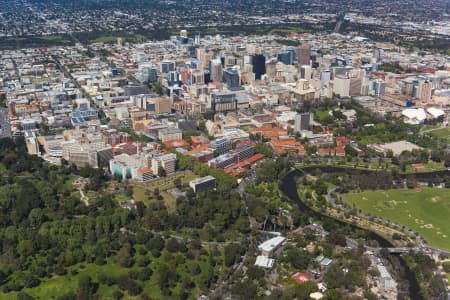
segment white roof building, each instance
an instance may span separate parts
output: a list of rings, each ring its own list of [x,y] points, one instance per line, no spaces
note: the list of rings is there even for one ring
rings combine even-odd
[[[268,256],[259,255],[261,256],[257,256],[256,260],[254,265],[260,267],[270,269],[272,268],[275,262],[275,260],[267,257]]]
[[[281,236],[277,236],[277,237],[272,238],[264,242],[258,246],[258,250],[262,252],[265,255],[269,255],[278,247],[285,241],[285,237]]]
[[[438,118],[445,115],[445,112],[441,109],[431,107],[427,109],[428,114],[429,114],[434,118]]]
[[[426,118],[426,113],[424,109],[423,108],[419,108],[417,109],[406,109],[402,111],[402,115],[406,118],[406,121],[407,123],[416,125],[422,123]]]

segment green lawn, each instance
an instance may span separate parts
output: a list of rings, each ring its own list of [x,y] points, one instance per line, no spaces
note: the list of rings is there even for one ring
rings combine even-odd
[[[450,143],[450,129],[448,128],[444,128],[436,130],[430,132],[429,134],[435,137],[447,142],[448,143]]]
[[[420,193],[413,190],[399,190],[401,189],[383,191],[381,190],[374,191],[354,192],[344,195],[344,200],[347,201],[363,211],[406,226],[419,233],[426,240],[428,244],[439,249],[450,250],[450,190],[434,188],[422,187]]]
[[[319,123],[324,121],[325,120],[331,118],[330,113],[329,114],[330,110],[328,109],[316,109],[314,112],[314,119],[318,121]]]

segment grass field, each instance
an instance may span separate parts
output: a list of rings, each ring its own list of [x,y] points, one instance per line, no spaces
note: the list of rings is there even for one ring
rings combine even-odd
[[[450,129],[448,128],[441,128],[443,129],[438,129],[430,132],[429,134],[442,140],[448,143],[450,143]]]
[[[323,120],[329,119],[331,118],[330,114],[330,110],[326,109],[316,109],[314,112],[314,119],[318,121],[319,123],[325,121]]]
[[[411,190],[367,191],[356,193],[351,193],[344,195],[344,200],[352,204],[363,211],[406,226],[419,233],[427,242],[430,246],[450,251],[450,190],[424,187],[418,192]]]

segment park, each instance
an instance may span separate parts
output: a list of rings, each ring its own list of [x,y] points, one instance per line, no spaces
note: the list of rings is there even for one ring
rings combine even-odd
[[[344,201],[365,213],[385,219],[407,227],[420,234],[426,241],[428,245],[435,248],[450,251],[450,220],[448,217],[450,214],[450,195],[448,189],[421,187],[422,188],[403,190],[405,189],[377,190],[373,191],[351,192],[343,196]]]

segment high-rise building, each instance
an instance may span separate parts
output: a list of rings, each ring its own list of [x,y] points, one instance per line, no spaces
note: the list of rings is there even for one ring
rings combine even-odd
[[[165,74],[175,70],[175,66],[174,62],[168,61],[162,61],[160,64],[160,72]]]
[[[252,60],[253,70],[254,74],[255,72],[255,78],[256,80],[260,80],[262,75],[266,74],[266,68],[265,63],[266,59],[264,55],[258,54],[259,55],[254,55]]]
[[[313,122],[313,114],[309,112],[305,113],[300,113],[295,116],[294,131],[297,132],[305,130],[309,130]]]
[[[303,65],[310,65],[310,61],[311,49],[310,45],[307,43],[303,43],[298,49],[298,61],[297,61],[299,70]]]
[[[172,153],[169,154],[153,157],[151,164],[151,168],[153,172],[153,174],[161,175],[161,170],[164,170],[166,174],[171,174],[175,172],[176,164],[176,155]]]
[[[432,86],[431,82],[427,81],[426,81],[419,83],[420,96],[420,100],[426,103],[430,103],[431,102],[432,94]]]
[[[303,79],[310,80],[312,76],[312,68],[308,65],[302,65],[300,69],[300,78]]]
[[[341,97],[349,97],[350,95],[350,79],[348,76],[344,75],[336,75],[334,78],[333,92],[337,95]]]
[[[278,61],[283,63],[287,65],[292,65],[294,64],[294,60],[295,54],[293,51],[286,50],[281,52],[277,55],[277,59]]]
[[[234,69],[228,69],[223,71],[223,80],[229,89],[236,89],[240,87],[240,77],[238,71]]]
[[[237,101],[236,94],[231,92],[215,92],[211,94],[211,109],[215,112],[220,112],[236,110],[237,108]]]
[[[150,68],[148,71],[148,80],[151,84],[152,83],[156,82],[158,78],[157,74],[157,70],[154,68]]]
[[[328,86],[331,79],[331,72],[330,70],[326,70],[322,72],[321,73],[321,80],[322,86]]]
[[[213,81],[217,81],[221,82],[223,78],[222,63],[220,59],[221,58],[217,58],[213,60],[212,59],[210,67],[211,79]]]

